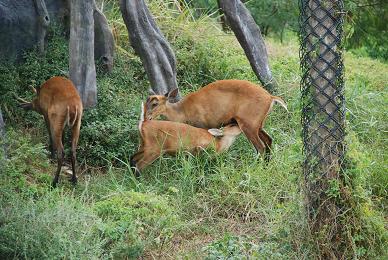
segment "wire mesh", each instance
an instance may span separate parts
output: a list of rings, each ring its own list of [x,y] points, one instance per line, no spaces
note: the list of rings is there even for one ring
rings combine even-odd
[[[312,208],[319,208],[322,202],[326,196],[322,196],[329,184],[327,180],[338,178],[340,173],[345,154],[345,147],[344,143],[345,129],[344,71],[342,52],[343,19],[344,9],[343,0],[300,0],[300,38],[301,46],[300,50],[302,77],[301,82],[302,104],[303,150],[305,157],[303,168],[307,186],[309,203]]]

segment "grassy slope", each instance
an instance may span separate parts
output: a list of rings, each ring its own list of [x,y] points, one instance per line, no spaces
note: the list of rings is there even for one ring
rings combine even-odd
[[[17,115],[7,129],[11,140],[9,161],[0,187],[4,195],[0,200],[3,210],[0,214],[0,251],[4,256],[66,257],[119,256],[178,257],[214,257],[231,254],[237,257],[245,255],[281,258],[311,258],[315,252],[305,236],[306,228],[303,207],[301,164],[300,112],[299,103],[298,42],[294,39],[283,45],[271,39],[267,41],[272,69],[280,87],[279,94],[287,101],[290,113],[285,113],[279,106],[272,111],[265,128],[274,139],[274,158],[267,167],[254,154],[252,147],[242,135],[230,151],[218,157],[211,151],[196,157],[181,153],[177,158],[165,157],[157,161],[145,171],[139,181],[133,179],[127,164],[127,157],[135,151],[138,143],[136,126],[140,102],[146,96],[148,84],[140,62],[128,49],[125,36],[120,26],[116,66],[112,75],[99,75],[99,105],[96,110],[85,112],[78,158],[82,169],[78,186],[74,190],[63,176],[59,189],[50,192],[47,188],[54,166],[45,158],[44,145],[47,137],[42,122],[37,126],[32,124],[38,118],[28,114],[27,123],[20,127],[24,114],[18,114],[12,105],[7,105],[7,114]],[[349,154],[357,165],[354,178],[364,197],[360,209],[365,212],[366,223],[372,217],[381,226],[380,212],[387,214],[387,163],[386,146],[387,117],[385,106],[387,99],[388,65],[366,58],[358,58],[346,53],[345,57],[348,119]],[[215,29],[213,24],[205,19],[197,22],[190,22],[181,17],[173,21],[175,30],[166,27],[171,21],[161,15],[158,21],[172,44],[178,60],[178,80],[184,94],[216,79],[233,78],[256,80],[242,51],[234,38]],[[373,252],[373,243],[356,244],[355,253],[361,256]],[[111,23],[120,25],[112,11]],[[38,83],[41,79],[37,71],[33,76]],[[19,84],[27,77],[21,75]],[[48,249],[45,241],[51,241]],[[24,71],[33,71],[30,66]]]

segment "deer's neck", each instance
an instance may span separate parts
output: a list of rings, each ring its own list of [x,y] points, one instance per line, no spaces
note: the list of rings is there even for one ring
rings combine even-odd
[[[166,105],[166,116],[168,120],[176,122],[185,122],[186,120],[185,114],[181,101],[180,101],[176,103],[169,103],[169,101]]]

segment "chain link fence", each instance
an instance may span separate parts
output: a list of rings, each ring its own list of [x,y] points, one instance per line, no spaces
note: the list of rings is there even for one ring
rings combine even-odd
[[[303,168],[306,184],[307,206],[309,222],[313,231],[318,231],[323,225],[327,225],[329,237],[337,233],[340,226],[335,223],[335,218],[343,209],[331,201],[329,191],[338,187],[336,182],[341,179],[340,175],[345,155],[345,146],[344,142],[345,132],[344,70],[342,55],[342,42],[344,15],[343,0],[299,0],[300,8],[300,40],[301,46],[300,50],[302,78],[301,82],[302,104],[303,149],[305,157]]]

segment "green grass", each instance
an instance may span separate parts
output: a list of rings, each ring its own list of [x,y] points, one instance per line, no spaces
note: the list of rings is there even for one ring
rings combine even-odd
[[[0,220],[0,258],[119,258],[126,257],[207,259],[242,258],[309,259],[316,257],[314,245],[308,235],[304,208],[300,122],[298,41],[292,37],[283,45],[272,39],[266,39],[273,73],[279,84],[278,94],[287,101],[289,113],[277,106],[268,118],[265,128],[274,139],[272,160],[267,166],[254,152],[253,148],[244,136],[240,136],[228,152],[218,155],[210,150],[197,156],[181,152],[175,157],[163,156],[146,169],[138,181],[134,178],[128,164],[128,157],[136,151],[138,144],[137,124],[141,102],[147,95],[149,85],[141,63],[129,47],[125,29],[113,1],[106,1],[110,24],[117,27],[118,45],[113,73],[98,75],[98,105],[96,109],[86,111],[83,118],[80,143],[78,148],[79,184],[74,188],[63,174],[58,189],[50,191],[49,186],[55,165],[47,159],[47,134],[41,117],[18,109],[12,98],[14,93],[27,98],[32,98],[26,87],[30,83],[39,84],[51,76],[63,74],[67,69],[67,42],[54,33],[45,59],[38,59],[34,53],[28,54],[26,63],[17,67],[0,66],[1,108],[6,119],[9,155],[4,168],[4,174],[0,174],[1,205]],[[351,195],[355,197],[353,208],[355,213],[351,223],[343,223],[356,229],[353,240],[353,255],[360,258],[384,257],[383,245],[387,242],[386,219],[388,215],[387,206],[387,116],[386,111],[388,72],[388,65],[368,58],[361,58],[345,53],[348,153],[353,166],[346,174],[351,177]],[[226,35],[216,28],[214,21],[206,17],[193,21],[188,13],[158,16],[157,21],[171,43],[177,57],[179,85],[183,93],[188,93],[216,79],[235,78],[257,81],[242,50],[233,35]],[[150,9],[167,12],[153,0]]]

